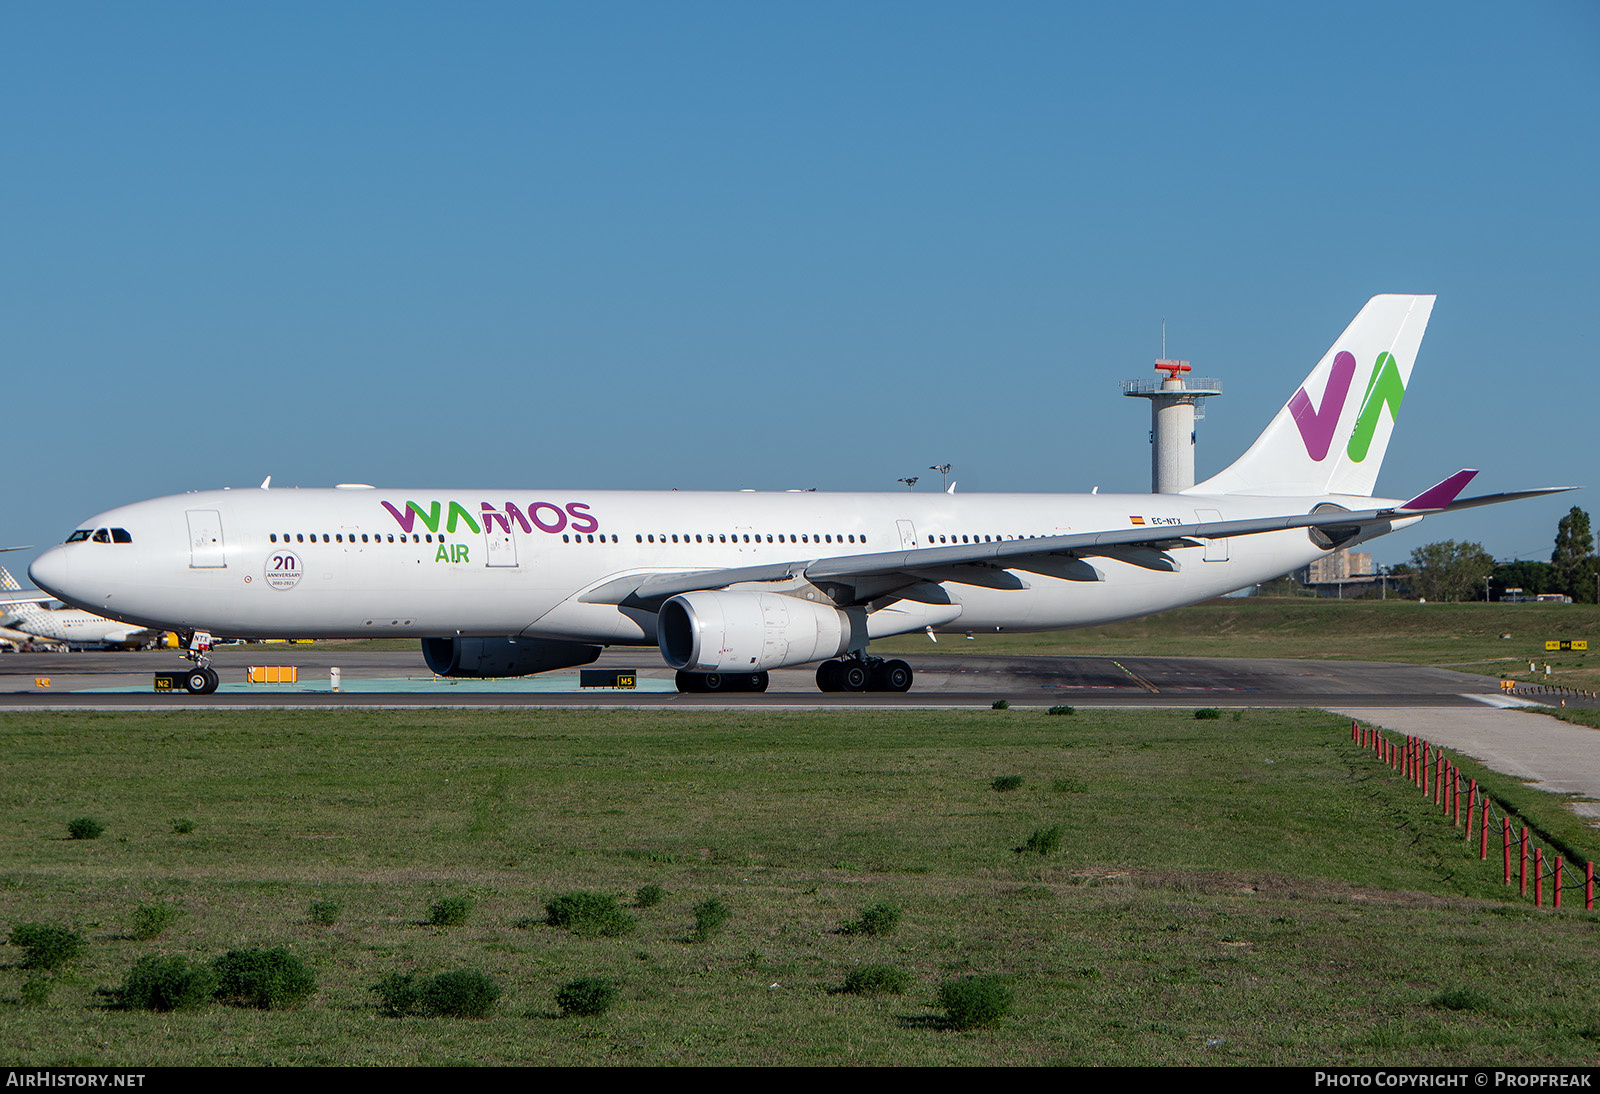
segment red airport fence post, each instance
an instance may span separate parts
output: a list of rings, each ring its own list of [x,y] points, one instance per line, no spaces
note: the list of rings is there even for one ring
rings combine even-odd
[[[1354,742],[1359,739],[1359,724],[1357,721],[1353,720],[1351,724],[1351,740]]]
[[[1475,811],[1477,804],[1477,784],[1474,778],[1470,784],[1468,794],[1467,817],[1465,832],[1466,840],[1470,846],[1474,832],[1475,820]]]
[[[1527,880],[1529,852],[1528,846],[1529,840],[1528,829],[1524,825],[1521,829],[1520,848],[1519,892],[1521,896],[1526,897],[1528,889]]]
[[[1452,763],[1451,768],[1451,792],[1453,803],[1453,814],[1452,821],[1454,825],[1459,827],[1460,823],[1461,788],[1459,773]]]
[[[1585,880],[1585,910],[1593,911],[1594,870],[1594,864],[1591,860],[1586,863]]]
[[[1534,877],[1535,903],[1536,907],[1543,907],[1543,859],[1542,848],[1536,847],[1534,853]]]
[[[1445,760],[1442,754],[1436,754],[1436,770],[1434,784],[1434,803],[1437,808],[1441,804],[1444,782],[1444,768]]]
[[[1556,855],[1553,873],[1553,907],[1558,910],[1561,906],[1561,897],[1564,878],[1563,873],[1563,856]]]
[[[1484,795],[1481,813],[1480,860],[1486,862],[1490,824],[1490,800]]]
[[[1502,818],[1502,825],[1504,837],[1504,884],[1509,886],[1510,882],[1511,847],[1511,829],[1509,818]]]

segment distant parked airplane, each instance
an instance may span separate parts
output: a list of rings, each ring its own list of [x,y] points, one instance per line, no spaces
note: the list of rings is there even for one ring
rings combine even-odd
[[[65,602],[144,626],[178,631],[193,662],[189,690],[214,691],[218,677],[207,665],[212,635],[263,637],[419,636],[429,668],[449,676],[514,676],[588,663],[607,645],[658,646],[683,691],[766,689],[767,670],[816,662],[822,690],[908,689],[913,675],[907,663],[868,655],[870,639],[913,632],[1037,631],[1134,617],[1198,601],[1281,575],[1327,553],[1411,525],[1425,515],[1551,492],[1534,490],[1457,500],[1474,471],[1461,471],[1405,502],[1371,496],[1435,297],[1391,295],[1371,299],[1247,452],[1219,474],[1180,493],[1119,495],[606,492],[582,490],[383,490],[354,485],[318,490],[221,490],[143,501],[99,514],[32,563],[33,580]]]
[[[69,648],[140,649],[155,643],[164,632],[112,620],[75,608],[52,609],[44,605],[54,599],[49,593],[27,593],[4,566],[0,569],[0,638],[21,645],[36,641],[64,645]]]

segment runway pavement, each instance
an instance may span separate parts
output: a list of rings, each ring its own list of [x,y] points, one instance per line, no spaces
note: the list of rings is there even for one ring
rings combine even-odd
[[[1493,679],[1426,667],[1380,663],[1200,658],[1021,657],[933,654],[907,658],[917,676],[909,693],[819,693],[813,667],[773,671],[767,693],[680,694],[655,650],[607,650],[595,667],[637,669],[638,687],[630,691],[581,689],[578,669],[526,678],[479,680],[432,677],[415,649],[380,650],[326,642],[313,647],[255,646],[219,648],[212,663],[224,680],[216,695],[156,694],[151,688],[154,673],[183,671],[187,664],[173,651],[134,653],[9,654],[0,659],[0,709],[176,709],[235,706],[566,706],[575,704],[608,706],[889,707],[988,706],[1000,698],[1015,706],[1322,706],[1349,702],[1390,707],[1476,705],[1472,695],[1493,696],[1499,689]],[[251,685],[245,681],[248,666],[293,664],[300,673],[294,685]],[[340,668],[337,693],[330,682],[333,667]]]
[[[803,709],[986,708],[1003,698],[1013,707],[1317,707],[1403,733],[1416,733],[1551,790],[1600,800],[1600,732],[1513,708],[1537,705],[1503,697],[1494,678],[1429,667],[1374,662],[1125,657],[1010,657],[940,653],[908,658],[917,676],[910,693],[820,693],[811,668],[774,671],[768,693],[679,694],[655,650],[609,650],[594,667],[638,669],[639,687],[632,691],[579,689],[577,670],[515,680],[443,680],[428,673],[417,649],[375,650],[363,645],[321,643],[312,647],[276,646],[221,647],[213,663],[225,681],[215,695],[154,694],[151,682],[155,672],[180,671],[186,664],[174,651],[0,655],[0,710],[158,710],[254,708],[583,707]],[[249,685],[244,671],[251,665],[294,665],[300,672],[296,685]],[[340,690],[331,686],[331,669],[340,668]],[[1600,805],[1579,810],[1600,818]]]

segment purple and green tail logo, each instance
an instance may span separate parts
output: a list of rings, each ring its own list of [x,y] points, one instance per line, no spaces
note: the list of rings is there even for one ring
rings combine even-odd
[[[1314,407],[1303,386],[1290,401],[1289,407],[1309,456],[1319,463],[1327,456],[1345,406],[1357,364],[1355,357],[1347,351],[1340,351],[1335,357],[1320,407]],[[1346,451],[1352,462],[1362,462],[1367,456],[1383,409],[1387,407],[1392,421],[1396,419],[1405,391],[1395,358],[1387,351],[1377,356]]]

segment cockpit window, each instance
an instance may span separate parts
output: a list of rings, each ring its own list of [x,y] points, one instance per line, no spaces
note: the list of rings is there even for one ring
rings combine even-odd
[[[109,530],[105,528],[96,529],[92,538],[94,542],[101,543],[107,543],[111,542]]]
[[[132,539],[131,535],[126,529],[120,528],[112,528],[111,532],[113,543],[131,543]]]
[[[81,542],[89,539],[92,534],[90,530],[84,529],[80,529],[73,532],[65,542],[68,543]]]

